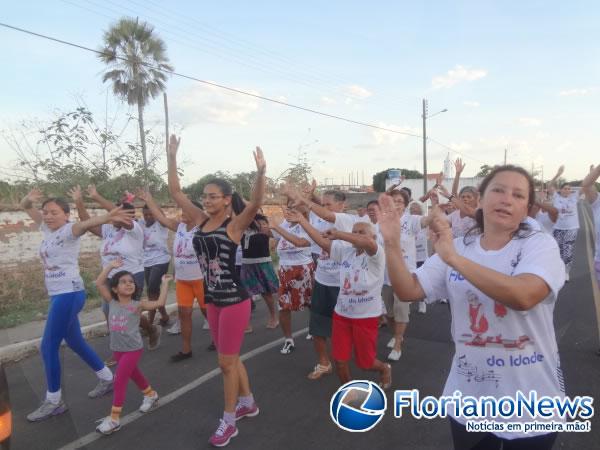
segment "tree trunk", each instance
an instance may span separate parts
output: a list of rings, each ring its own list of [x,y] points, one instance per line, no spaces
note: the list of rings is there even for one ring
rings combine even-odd
[[[138,117],[140,136],[140,140],[141,148],[143,163],[143,168],[144,188],[149,191],[148,172],[148,168],[146,148],[145,133],[144,129],[143,112],[143,101],[140,95],[137,102],[138,110]]]

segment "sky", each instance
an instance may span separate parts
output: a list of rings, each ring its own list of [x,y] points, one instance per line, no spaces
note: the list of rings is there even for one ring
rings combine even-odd
[[[159,0],[24,0],[3,5],[0,22],[98,49],[104,32],[122,16],[134,16],[151,23],[166,44],[170,61],[178,73],[338,116],[420,136],[422,132],[422,99],[427,99],[429,115],[448,110],[427,119],[427,159],[429,172],[440,171],[447,156],[466,161],[465,176],[474,176],[482,164],[501,164],[506,148],[508,162],[543,171],[546,180],[564,163],[566,179],[581,179],[598,160],[600,80],[600,3],[592,1],[438,1],[426,2],[302,1],[218,2],[171,0],[168,10]],[[235,173],[254,169],[252,150],[259,144],[266,155],[269,176],[276,178],[304,151],[319,183],[339,183],[352,173],[369,183],[374,173],[392,167],[423,171],[422,138],[356,125],[237,94],[175,76],[168,80],[170,122],[182,135],[181,159],[185,160],[184,185],[218,169]],[[0,27],[0,46],[5,64],[1,73],[0,129],[15,129],[22,120],[50,121],[60,111],[70,111],[82,100],[96,116],[113,115],[123,118],[127,110],[101,80],[103,65],[94,54]],[[164,131],[163,99],[156,99],[147,107],[146,124],[158,133]],[[0,139],[0,179],[6,179],[17,158],[13,151]],[[135,126],[128,131],[135,140]]]

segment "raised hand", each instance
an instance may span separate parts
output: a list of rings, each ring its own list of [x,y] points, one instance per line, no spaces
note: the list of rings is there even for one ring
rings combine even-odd
[[[181,140],[181,138],[176,138],[178,137],[174,134],[173,133],[170,137],[168,148],[167,152],[168,156],[176,156]]]
[[[72,199],[75,202],[81,201],[83,198],[82,191],[80,185],[76,185],[76,186],[69,190],[68,194]]]
[[[381,194],[378,199],[380,208],[377,213],[377,224],[379,225],[379,229],[385,241],[399,242],[401,231],[400,215],[398,213],[395,208],[392,197],[386,194]]]
[[[440,172],[440,173],[436,175],[436,186],[439,185],[441,185],[443,182],[443,172]]]
[[[120,267],[124,265],[123,259],[119,257],[109,262],[108,265],[110,268],[115,269]]]
[[[138,188],[135,193],[135,196],[145,202],[147,202],[149,198],[152,198],[152,196],[150,192],[145,190],[141,188]]]
[[[315,179],[313,179],[311,184],[304,187],[303,189],[303,193],[310,197],[315,191],[317,186],[317,183]]]
[[[456,173],[460,175],[463,171],[466,165],[466,163],[463,163],[462,159],[461,158],[457,158],[454,163]]]
[[[565,167],[564,165],[561,165],[558,170],[557,173],[557,177],[559,177],[564,173]]]
[[[263,153],[260,147],[257,146],[255,151],[253,153],[258,173],[262,175],[266,173],[266,161],[264,157]]]
[[[25,198],[26,199],[33,203],[34,202],[39,202],[44,196],[44,195],[40,189],[36,188],[34,188],[29,192]]]
[[[125,223],[129,225],[133,220],[135,216],[135,211],[131,209],[125,209],[124,210],[122,206],[118,206],[120,207],[115,208],[109,212],[109,216],[112,222],[116,222]]]
[[[290,208],[287,208],[284,212],[284,217],[290,222],[300,223],[303,220],[305,220],[305,218],[302,214],[295,210]]]
[[[94,199],[95,198],[98,196],[98,193],[94,184],[89,184],[86,190],[90,198]]]
[[[430,237],[434,246],[435,251],[445,263],[449,263],[451,257],[455,255],[456,251],[454,245],[452,233],[450,226],[445,216],[439,208],[435,208],[431,213],[433,217],[429,225],[430,233]]]

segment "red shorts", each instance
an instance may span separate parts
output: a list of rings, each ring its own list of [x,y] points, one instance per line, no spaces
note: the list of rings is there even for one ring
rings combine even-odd
[[[352,348],[354,348],[355,364],[362,369],[370,369],[373,365],[376,358],[376,349],[378,330],[379,317],[354,319],[341,316],[334,312],[333,317],[332,335],[331,339],[332,345],[332,356],[335,361],[350,361],[352,354]]]

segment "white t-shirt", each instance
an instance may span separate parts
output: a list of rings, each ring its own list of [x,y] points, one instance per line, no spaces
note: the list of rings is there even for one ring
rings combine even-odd
[[[426,260],[428,256],[428,228],[424,228],[419,231],[416,237],[415,241],[416,247],[416,263],[421,262]]]
[[[379,244],[375,255],[369,256],[365,251],[358,256],[354,247],[348,243],[337,240],[332,242],[331,251],[331,258],[339,262],[340,266],[340,289],[335,309],[336,314],[349,318],[366,318],[379,317],[382,313],[382,301],[381,294],[385,264],[385,255],[383,247]]]
[[[203,276],[192,242],[194,234],[197,229],[197,226],[188,231],[185,223],[179,223],[175,236],[173,244],[173,251],[175,274],[176,280],[202,280]]]
[[[595,261],[600,261],[600,195],[598,195],[595,201],[591,205],[596,232],[595,249]]]
[[[409,214],[406,211],[401,218],[401,228],[400,243],[405,262],[409,271],[413,273],[416,269],[417,256],[416,243],[416,237],[423,229],[421,226],[421,220],[423,216]],[[384,274],[384,284],[391,285],[388,271],[386,266]],[[379,242],[383,242],[383,238],[381,235],[378,240]]]
[[[84,284],[79,272],[78,259],[80,247],[80,241],[79,237],[74,236],[72,231],[73,223],[68,222],[58,229],[53,231],[48,228],[46,224],[40,225],[40,230],[44,237],[39,249],[39,253],[44,267],[45,277],[45,284],[49,295],[52,296],[72,292],[80,291],[84,289]]]
[[[529,216],[526,216],[522,223],[524,223],[528,225],[531,230],[536,231],[542,231],[542,227],[540,223],[536,219]]]
[[[469,396],[515,397],[518,389],[526,395],[534,390],[541,396],[565,396],[564,386],[553,322],[553,311],[558,294],[565,281],[564,264],[561,260],[557,244],[552,237],[544,233],[536,232],[525,238],[511,240],[503,249],[492,251],[486,251],[480,247],[480,236],[476,236],[465,245],[462,238],[454,240],[456,251],[461,255],[483,266],[507,275],[534,274],[543,279],[550,288],[548,297],[528,311],[516,311],[496,302],[470,283],[457,271],[443,262],[437,254],[428,259],[416,273],[427,299],[449,298],[452,315],[451,331],[456,350],[443,395],[451,395],[457,390]],[[535,434],[498,432],[497,436],[511,439],[531,436]],[[536,419],[526,415],[522,418],[512,417],[505,421],[531,422]],[[462,416],[455,419],[464,425],[467,419]],[[488,416],[489,420],[505,420],[499,417],[494,419]],[[449,414],[454,414],[451,407]]]
[[[123,270],[131,272],[133,274],[144,271],[143,259],[144,253],[144,233],[141,226],[135,221],[133,221],[133,227],[130,231],[123,227],[117,229],[111,224],[106,224],[102,225],[102,236],[103,240],[101,248],[101,260],[103,268],[112,261],[119,258],[123,259],[123,265],[116,269],[111,270],[108,276],[110,278],[116,273]]]
[[[557,221],[554,225],[554,229],[563,230],[579,229],[579,222],[577,206],[579,192],[573,192],[567,197],[563,197],[558,192],[553,195],[553,205],[557,208],[559,213]]]
[[[535,219],[541,227],[541,230],[546,233],[551,234],[552,234],[554,226],[555,223],[551,221],[549,214],[546,212],[540,210],[536,215]]]
[[[318,246],[319,252],[319,256],[317,266],[315,273],[315,280],[321,284],[327,286],[339,286],[340,284],[339,263],[331,258],[329,254]],[[322,228],[321,233],[335,227],[338,231],[351,232],[354,224],[356,221],[354,216],[344,213],[335,213],[335,223],[325,222],[327,226]]]
[[[272,232],[274,236],[278,241],[276,250],[279,256],[279,263],[283,266],[292,266],[305,265],[313,262],[310,246],[304,247],[298,247],[284,238],[274,230]],[[306,239],[307,241],[312,242],[305,230],[298,224],[291,224],[285,221],[281,225],[281,227],[288,232],[300,238]]]
[[[171,258],[169,253],[167,244],[168,236],[168,229],[157,221],[148,227],[143,219],[138,222],[142,228],[144,233],[144,267],[150,267],[159,264],[169,263]]]
[[[476,225],[476,221],[472,218],[468,216],[460,217],[460,210],[456,210],[447,216],[447,219],[451,225],[452,233],[454,238],[462,237],[466,235],[469,230]]]
[[[309,211],[309,223],[317,230],[322,233],[328,230],[333,227],[333,224],[323,219],[314,213],[315,212]],[[311,245],[311,253],[316,254],[321,254],[321,249],[314,241]]]

